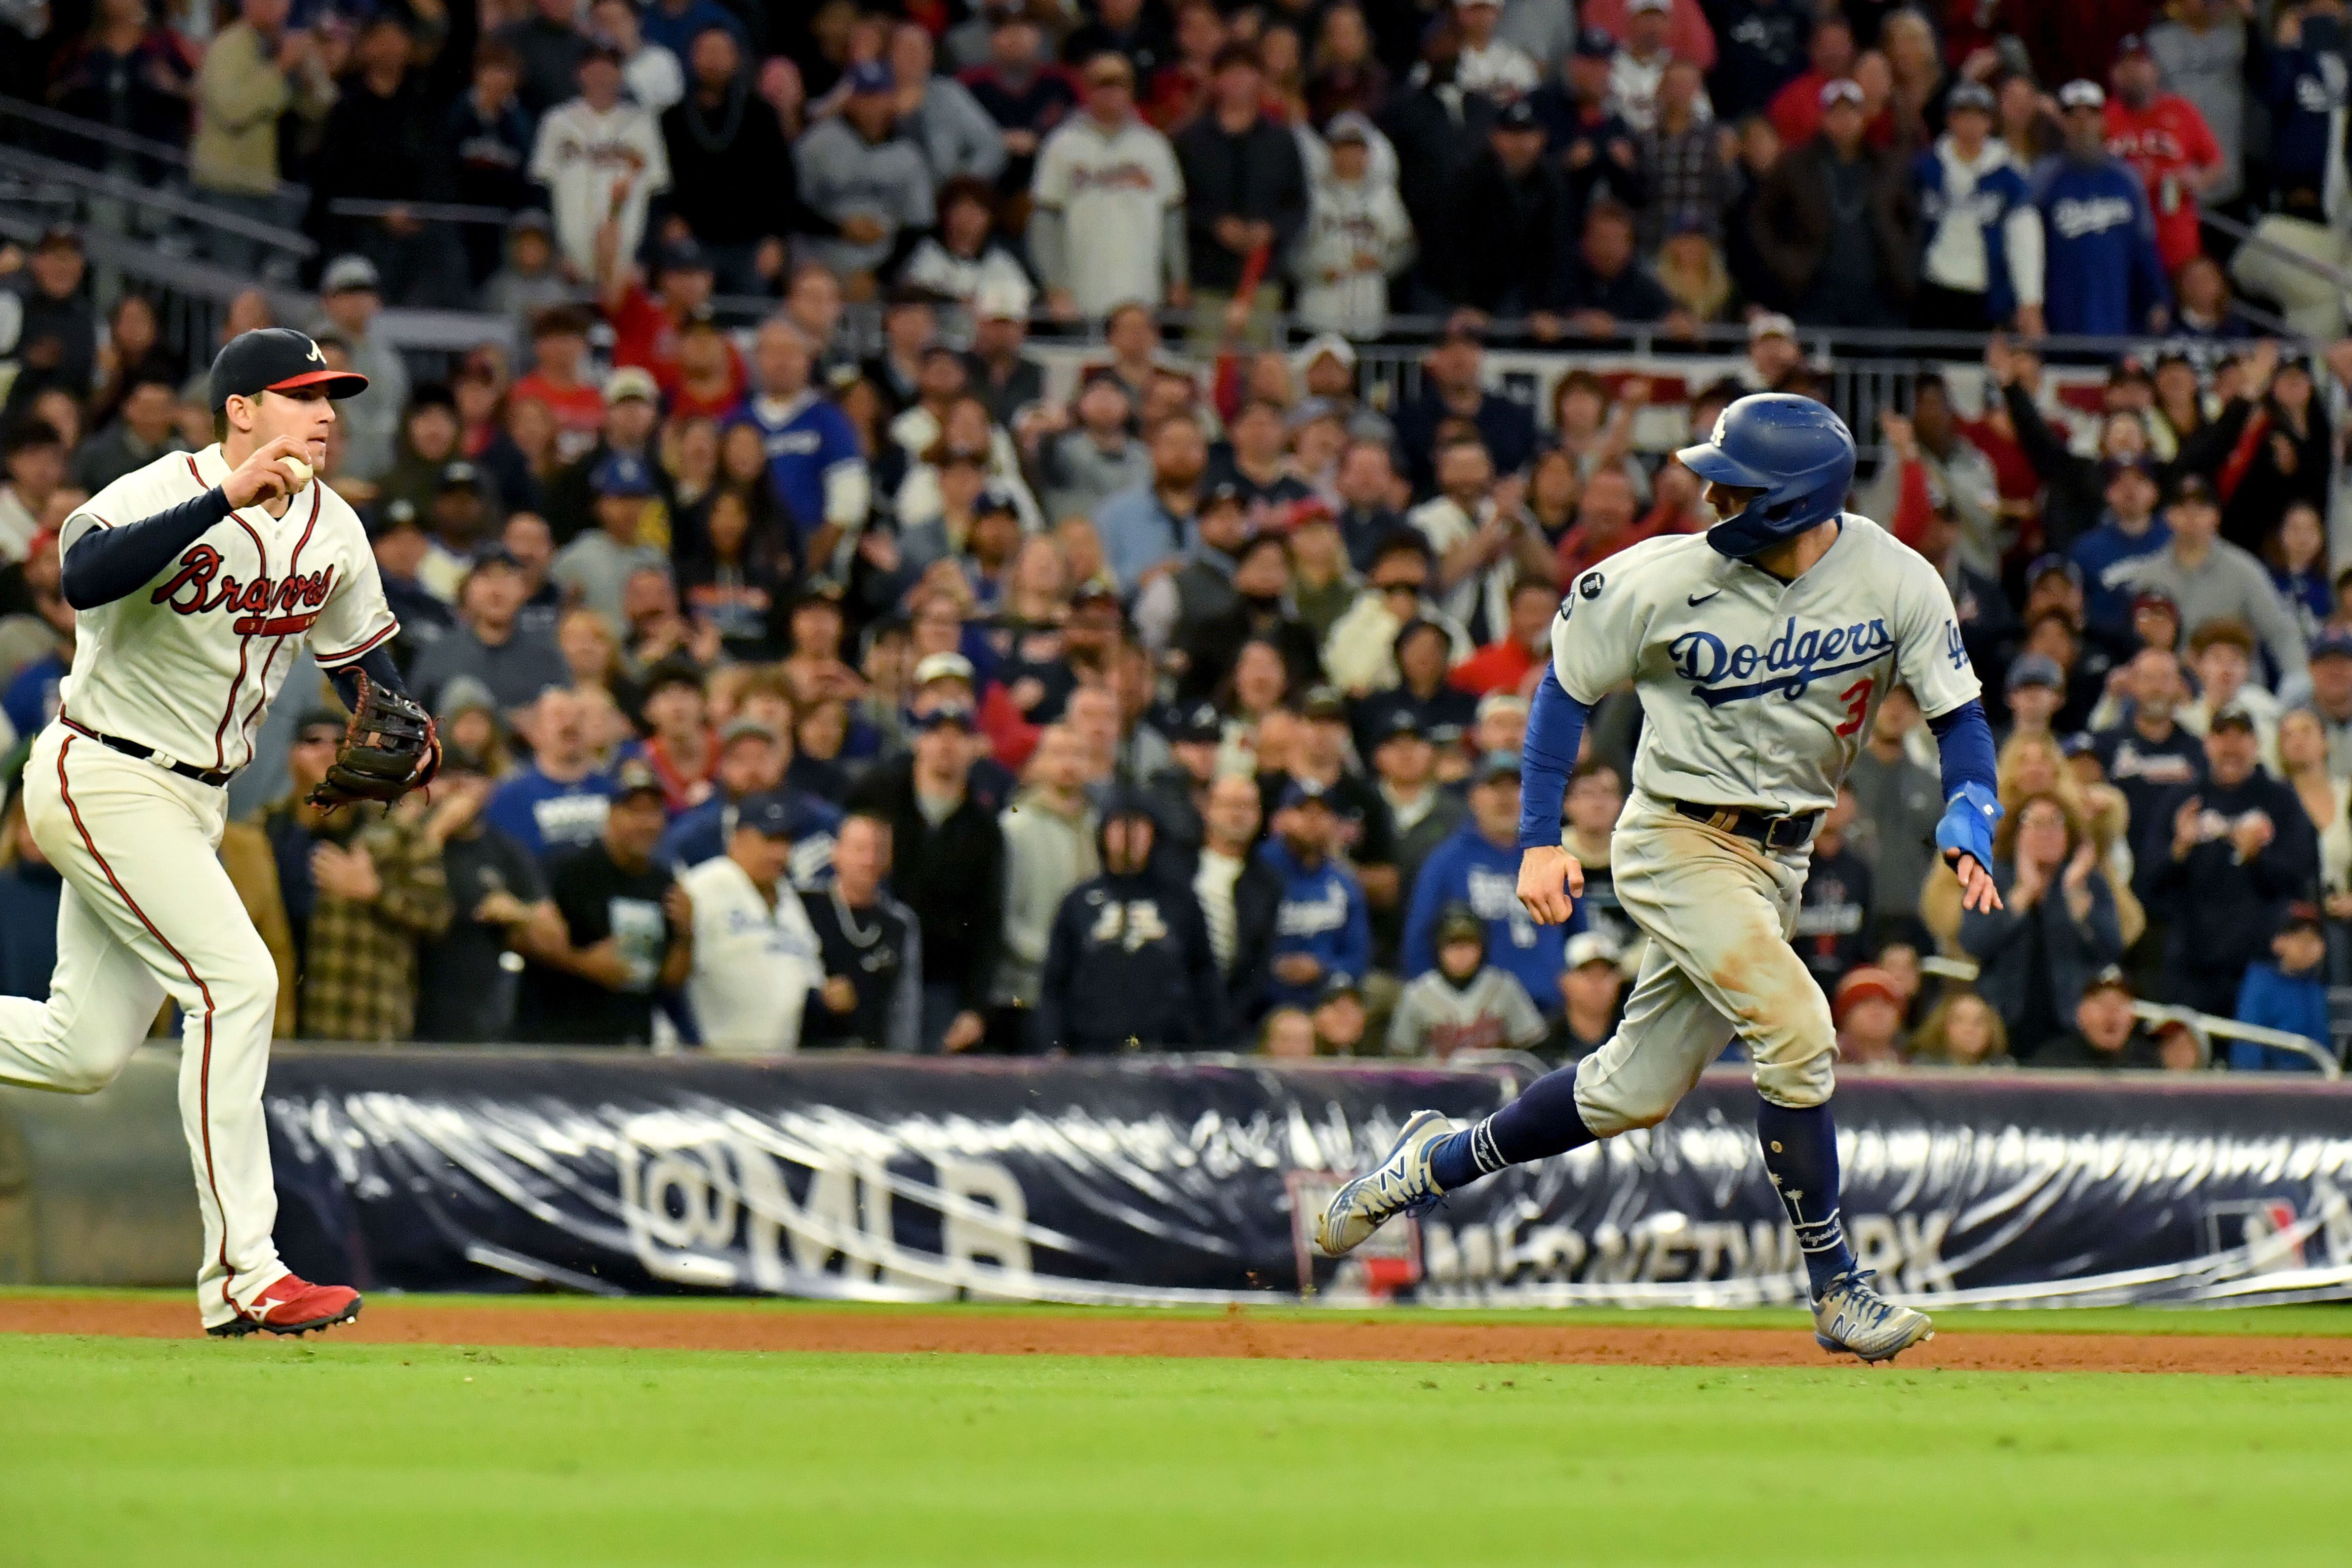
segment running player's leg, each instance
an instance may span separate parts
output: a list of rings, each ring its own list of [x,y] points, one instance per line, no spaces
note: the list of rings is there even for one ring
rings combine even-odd
[[[91,1094],[110,1084],[152,1027],[167,993],[137,953],[120,943],[68,879],[62,891],[58,925],[58,960],[46,1001],[0,997],[0,1082],[66,1093]]]
[[[1651,874],[1623,894],[1644,928],[1717,1013],[1728,1019],[1749,1049],[1759,1099],[1758,1134],[1767,1170],[1796,1229],[1815,1297],[1855,1267],[1840,1219],[1834,1125],[1827,1104],[1834,1085],[1835,1035],[1825,997],[1788,940],[1795,928],[1804,874],[1740,841],[1678,818],[1647,824],[1636,841],[1645,858],[1655,856]]]
[[[24,796],[26,822],[36,842],[64,879],[56,936],[58,956],[47,999],[0,998],[0,1082],[68,1093],[93,1093],[111,1082],[153,1023],[166,993],[142,957],[117,939],[85,891],[98,873],[82,850],[62,802],[57,772],[60,734],[53,729],[37,739],[26,768]],[[98,896],[110,900],[112,892],[99,881]]]
[[[60,745],[56,766],[58,799],[70,835],[57,863],[118,944],[136,956],[184,1014],[179,1095],[205,1235],[198,1305],[207,1326],[232,1320],[286,1273],[272,1242],[277,1202],[261,1103],[276,1003],[276,967],[218,860],[215,846],[226,807],[221,792],[112,753],[78,737]]]
[[[1549,1157],[1627,1130],[1654,1124],[1667,1113],[1729,1041],[1733,1029],[1680,971],[1661,946],[1649,944],[1617,1030],[1604,1045],[1580,1062],[1556,1071],[1535,1082],[1508,1105],[1439,1145],[1431,1155],[1431,1176],[1446,1192],[1505,1166]]]

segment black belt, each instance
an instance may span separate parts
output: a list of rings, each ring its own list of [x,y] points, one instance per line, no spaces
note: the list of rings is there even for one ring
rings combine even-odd
[[[190,764],[173,759],[159,758],[158,749],[143,744],[91,730],[75,721],[60,717],[60,723],[68,729],[120,753],[138,759],[153,761],[175,774],[216,788],[226,786],[234,777],[233,772],[201,769]]]
[[[1749,809],[1723,807],[1679,800],[1673,803],[1679,815],[1752,841],[1769,850],[1787,851],[1803,848],[1808,844],[1822,814],[1817,811],[1775,818]]]

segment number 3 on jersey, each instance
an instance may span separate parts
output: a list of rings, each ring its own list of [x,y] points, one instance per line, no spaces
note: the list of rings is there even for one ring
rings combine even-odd
[[[1843,738],[1851,738],[1860,730],[1867,716],[1874,687],[1874,675],[1857,681],[1838,695],[1838,700],[1845,706],[1847,717],[1833,729],[1835,735]]]

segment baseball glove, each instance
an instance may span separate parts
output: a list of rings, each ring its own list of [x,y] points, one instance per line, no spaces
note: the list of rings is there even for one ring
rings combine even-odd
[[[435,723],[425,710],[406,695],[377,686],[363,674],[355,674],[357,705],[336,759],[307,799],[313,805],[330,809],[360,800],[391,801],[431,780],[442,758]]]

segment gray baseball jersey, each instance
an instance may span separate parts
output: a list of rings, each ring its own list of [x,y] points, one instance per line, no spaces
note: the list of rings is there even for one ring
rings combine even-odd
[[[1967,658],[1949,591],[1933,565],[1870,520],[1849,512],[1829,552],[1792,584],[1719,553],[1699,534],[1652,538],[1613,556],[1570,584],[1552,625],[1553,671],[1566,692],[1588,705],[1631,681],[1647,720],[1634,765],[1633,787],[1654,800],[1755,809],[1776,816],[1826,810],[1866,736],[1871,717],[1891,684],[1906,684],[1929,718],[1939,717],[1978,696],[1980,686]]]

